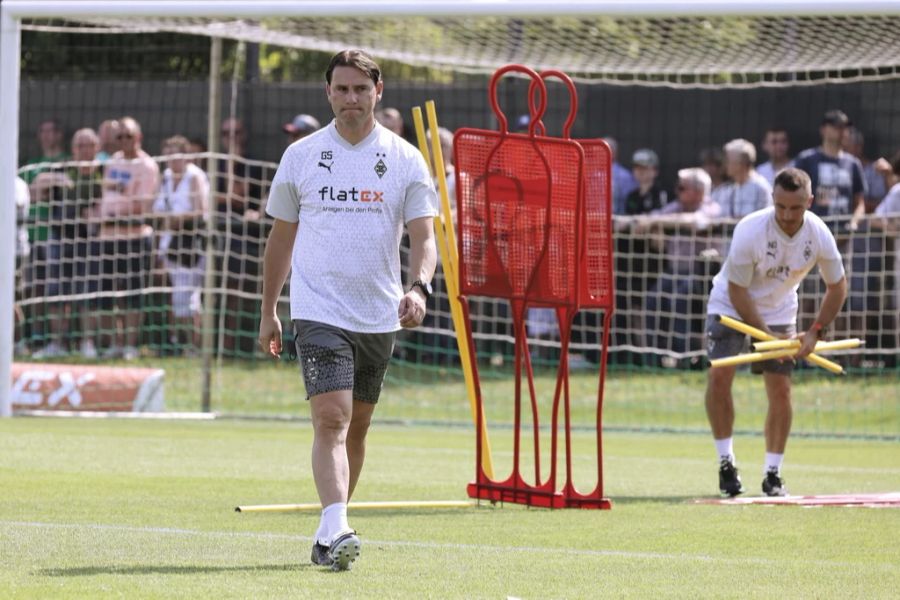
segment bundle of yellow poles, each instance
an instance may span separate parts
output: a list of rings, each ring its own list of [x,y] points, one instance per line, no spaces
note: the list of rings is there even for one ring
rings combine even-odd
[[[724,367],[795,356],[801,346],[800,339],[778,339],[760,330],[735,319],[723,315],[716,318],[724,325],[762,341],[752,343],[751,348],[755,352],[710,361],[711,367]],[[817,352],[824,352],[856,348],[864,344],[863,340],[852,338],[830,342],[818,342],[815,347],[815,352],[806,357],[809,362],[836,374],[843,374],[843,369],[839,364],[819,356]]]
[[[438,216],[433,221],[438,245],[457,343],[473,420],[477,427],[479,407],[476,398],[474,379],[466,334],[466,325],[459,295],[458,262],[458,251],[451,206],[446,181],[443,156],[438,133],[438,124],[434,101],[428,100],[426,106],[429,130],[431,134],[431,149],[428,148],[421,108],[417,106],[412,109],[414,123],[419,148],[425,158],[432,175],[436,179],[441,204]],[[482,413],[480,432],[476,433],[482,437],[482,469],[488,477],[493,478],[492,458],[485,417]]]

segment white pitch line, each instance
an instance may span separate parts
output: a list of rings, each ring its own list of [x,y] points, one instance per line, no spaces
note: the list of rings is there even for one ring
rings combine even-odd
[[[734,564],[752,564],[783,567],[786,559],[772,559],[755,557],[733,558],[696,554],[602,550],[524,546],[503,546],[454,543],[375,540],[363,538],[364,544],[393,547],[456,550],[469,552],[497,554],[504,552],[584,556],[638,559],[673,560]],[[122,532],[203,537],[243,538],[311,542],[312,536],[263,532],[243,532],[207,531],[177,528],[155,527],[144,527],[104,524],[55,523],[1,520],[0,526],[10,527]],[[858,569],[861,565],[857,563],[822,560],[794,560],[789,562],[814,566]],[[868,563],[866,567],[895,571],[896,564]]]
[[[159,420],[168,421],[173,420],[204,421],[217,419],[217,413],[199,412],[138,412],[116,411],[75,411],[53,410],[27,410],[23,409],[14,411],[14,416],[35,417],[98,419]]]

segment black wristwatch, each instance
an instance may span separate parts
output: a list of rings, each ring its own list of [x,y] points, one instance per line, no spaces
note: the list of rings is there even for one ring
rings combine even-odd
[[[431,285],[427,282],[420,280],[416,280],[411,284],[410,289],[417,287],[423,292],[426,301],[429,299],[433,292]]]

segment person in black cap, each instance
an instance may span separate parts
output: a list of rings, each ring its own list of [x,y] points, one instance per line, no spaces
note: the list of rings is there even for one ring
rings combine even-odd
[[[865,213],[864,199],[866,188],[862,165],[857,158],[842,150],[842,142],[845,129],[851,124],[848,116],[840,110],[829,110],[824,115],[820,126],[821,146],[803,151],[796,159],[795,165],[810,176],[814,198],[812,212],[823,217],[847,215],[853,214],[848,227],[854,231]],[[828,223],[833,229],[835,224],[833,221]]]
[[[645,345],[643,302],[645,291],[655,284],[661,268],[659,251],[647,242],[645,233],[640,233],[633,229],[631,220],[616,220],[618,232],[616,236],[617,250],[615,254],[616,266],[616,303],[614,343],[618,346],[634,346],[639,348]],[[641,148],[634,152],[631,158],[632,172],[638,187],[626,195],[624,214],[630,216],[646,214],[664,207],[669,201],[668,193],[658,184],[659,157],[653,149]],[[642,365],[645,358],[641,353],[622,350],[614,358],[621,364]]]
[[[633,153],[632,160],[632,172],[639,187],[634,189],[626,196],[625,209],[625,215],[635,215],[648,213],[661,208],[668,203],[668,193],[660,187],[657,181],[659,161],[657,155],[652,149],[642,148]]]
[[[292,121],[283,125],[283,131],[291,138],[289,143],[293,143],[314,132],[320,129],[320,122],[315,118],[307,114],[297,114]]]

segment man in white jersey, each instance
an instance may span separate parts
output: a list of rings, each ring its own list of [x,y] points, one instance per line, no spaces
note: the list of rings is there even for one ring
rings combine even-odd
[[[380,67],[361,50],[344,50],[333,57],[326,73],[326,93],[336,118],[327,126],[288,147],[272,183],[266,211],[275,220],[265,248],[263,297],[259,344],[274,357],[282,351],[282,327],[276,315],[276,304],[289,270],[291,274],[290,296],[296,346],[311,409],[314,432],[312,469],[323,512],[313,545],[311,562],[338,570],[348,569],[360,553],[360,539],[347,523],[347,504],[358,480],[364,460],[366,436],[398,329],[418,327],[424,318],[436,262],[433,222],[437,205],[436,193],[426,163],[417,149],[376,122],[373,111],[383,92]],[[409,285],[402,287],[399,247],[405,223],[410,237]]]
[[[728,328],[717,321],[719,314],[735,318],[777,337],[796,337],[802,342],[796,358],[807,357],[843,305],[847,289],[843,266],[833,235],[819,217],[809,210],[813,201],[810,177],[800,169],[788,168],[776,175],[773,196],[775,205],[747,215],[736,226],[726,262],[714,280],[707,311],[708,356],[711,360],[739,354],[746,340],[744,335]],[[793,361],[753,362],[753,373],[763,373],[769,404],[765,427],[766,457],[762,491],[770,496],[788,495],[780,472],[791,423],[791,375]],[[719,484],[722,495],[733,497],[743,492],[732,443],[734,408],[731,390],[736,366],[710,368],[706,393],[706,408],[720,463]],[[827,288],[815,322],[802,334],[796,334],[799,283],[814,266],[818,266]]]

